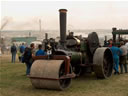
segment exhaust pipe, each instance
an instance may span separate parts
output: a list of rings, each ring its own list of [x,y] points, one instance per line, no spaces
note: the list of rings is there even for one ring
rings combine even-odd
[[[60,44],[64,47],[65,46],[66,38],[66,16],[67,10],[65,9],[61,9],[59,10],[60,16]]]

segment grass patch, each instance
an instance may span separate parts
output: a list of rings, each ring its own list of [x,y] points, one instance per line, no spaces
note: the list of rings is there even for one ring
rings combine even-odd
[[[15,64],[10,63],[10,60],[11,56],[9,55],[4,55],[0,57],[0,96],[128,96],[128,74],[114,75],[108,79],[103,80],[97,79],[95,75],[88,75],[82,76],[78,78],[72,80],[72,82],[71,86],[67,89],[63,91],[50,90],[40,89],[35,89],[31,84],[30,80],[25,75],[26,68],[25,64],[19,63],[17,60]]]

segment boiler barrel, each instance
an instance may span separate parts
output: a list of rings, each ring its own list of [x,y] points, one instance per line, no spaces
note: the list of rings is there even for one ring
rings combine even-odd
[[[83,55],[79,52],[72,52],[71,60],[71,64],[74,65],[76,65],[81,64],[82,56]]]

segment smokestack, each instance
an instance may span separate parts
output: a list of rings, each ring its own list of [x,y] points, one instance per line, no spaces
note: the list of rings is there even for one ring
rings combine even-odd
[[[60,42],[62,46],[64,46],[66,41],[66,16],[67,10],[65,9],[61,9],[59,10],[60,14]]]
[[[48,33],[45,33],[45,38],[47,41],[48,37]]]

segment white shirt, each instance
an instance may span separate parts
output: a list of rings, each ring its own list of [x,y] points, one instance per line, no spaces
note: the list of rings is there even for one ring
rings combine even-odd
[[[128,48],[128,41],[125,45],[127,46],[127,50]]]
[[[127,46],[126,45],[122,45],[120,48],[122,51],[122,56],[128,55],[127,54],[128,50],[127,52]]]

